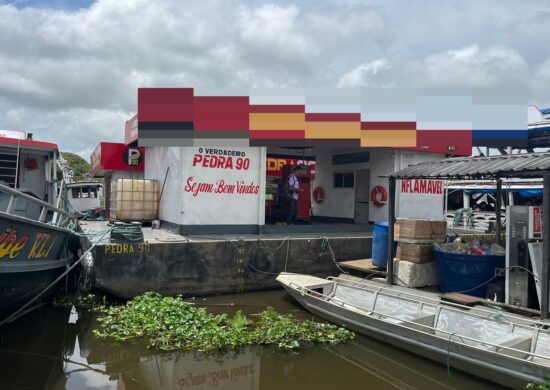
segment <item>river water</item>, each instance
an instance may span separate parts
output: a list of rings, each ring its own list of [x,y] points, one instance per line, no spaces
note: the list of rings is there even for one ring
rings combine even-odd
[[[43,307],[0,329],[0,389],[179,389],[238,389],[255,390],[282,389],[286,390],[327,389],[335,390],[354,389],[496,389],[495,385],[452,369],[449,374],[446,367],[359,335],[353,343],[334,347],[318,346],[308,347],[297,352],[289,352],[267,347],[256,347],[215,356],[205,356],[200,353],[155,353],[138,342],[117,344],[94,337],[92,331],[96,326],[96,315],[85,313],[74,314],[69,308]],[[195,299],[195,303],[205,305],[215,313],[241,311],[250,314],[256,313],[271,305],[279,312],[292,313],[298,318],[309,319],[313,317],[289,298],[283,290]]]

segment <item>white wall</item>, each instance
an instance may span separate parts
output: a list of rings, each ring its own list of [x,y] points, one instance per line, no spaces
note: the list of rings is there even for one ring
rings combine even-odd
[[[162,189],[168,166],[169,170],[160,204],[160,213],[159,215],[162,220],[171,222],[177,224],[181,224],[181,186],[182,148],[174,147],[156,147],[152,148],[147,148],[145,161],[144,178],[159,181],[159,189]]]
[[[189,225],[263,225],[265,221],[265,208],[266,148],[262,147],[191,147],[184,148],[183,159],[183,168],[181,185],[182,207],[182,224]],[[204,158],[212,159],[215,151],[240,153],[241,156],[223,156],[231,159],[231,165],[212,167],[210,163],[203,164]],[[222,183],[230,187],[230,192],[220,192]],[[238,192],[244,186],[252,190],[252,192]]]
[[[46,182],[44,177],[46,166],[46,158],[44,155],[36,154],[30,154],[22,152],[20,156],[19,183],[19,188],[29,190],[36,195],[39,199],[44,200],[47,191]],[[36,160],[37,165],[37,169],[29,170],[25,167],[25,162],[27,158]]]
[[[444,190],[440,194],[426,193],[414,193],[413,188],[418,180],[410,180],[411,188],[406,193],[402,193],[402,180],[396,181],[396,218],[416,218],[434,220],[444,220]],[[407,166],[421,162],[441,160],[445,156],[441,154],[424,153],[407,151],[400,151],[396,159],[396,166],[399,170],[407,167]],[[443,189],[443,181],[423,180],[430,185],[439,183],[438,191]]]
[[[353,219],[355,207],[355,188],[333,188],[333,176],[334,172],[353,172],[366,169],[370,169],[370,189],[377,185],[382,185],[387,189],[387,179],[377,177],[379,176],[393,172],[394,166],[393,153],[393,149],[376,149],[370,150],[370,162],[336,165],[332,165],[332,158],[333,154],[343,154],[347,151],[340,151],[334,152],[328,149],[319,149],[315,150],[316,162],[316,177],[314,181],[313,187],[320,186],[325,190],[325,199],[323,203],[319,204],[312,203],[314,207],[314,215],[318,216],[348,218]],[[374,221],[378,221],[387,219],[387,206],[377,207],[370,203],[369,206],[369,220]]]
[[[316,169],[316,175],[313,184],[313,188],[319,186],[323,188],[325,193],[325,197],[323,202],[319,204],[312,202],[313,212],[314,216],[336,217],[343,218],[353,218],[354,208],[354,188],[333,188],[333,171],[353,171],[355,168],[350,168],[344,165],[339,165],[333,168],[332,163],[332,151],[328,149],[315,149]]]
[[[263,225],[265,218],[265,181],[266,149],[257,147],[202,147],[147,147],[147,157],[145,163],[145,178],[158,180],[161,187],[168,166],[170,168],[160,207],[160,219],[182,225]],[[213,166],[209,163],[203,164],[204,158],[214,156],[213,150],[244,153],[244,157],[231,156],[231,165]],[[230,193],[219,192],[221,182],[233,186]],[[242,184],[256,190],[251,193],[239,193]],[[245,159],[250,165],[237,167],[238,160],[243,164]]]
[[[314,210],[314,216],[348,218],[353,219],[355,207],[355,188],[333,188],[333,172],[354,172],[358,170],[370,169],[370,188],[380,185],[388,190],[388,179],[379,176],[389,175],[399,169],[418,162],[437,160],[444,158],[442,154],[402,151],[397,149],[385,148],[371,149],[369,162],[338,165],[332,165],[332,154],[343,154],[347,151],[336,151],[329,149],[314,149],[316,160],[316,177],[312,187],[321,186],[325,191],[325,201],[320,204],[312,203]],[[388,215],[388,205],[378,207],[369,202],[369,220],[374,222],[379,221],[387,221]],[[348,152],[355,152],[358,150],[351,150]]]

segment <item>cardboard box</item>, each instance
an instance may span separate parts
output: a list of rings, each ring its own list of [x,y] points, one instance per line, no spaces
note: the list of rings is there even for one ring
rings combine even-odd
[[[402,261],[407,261],[415,263],[421,263],[430,262],[434,260],[433,253],[432,244],[421,244],[399,243],[397,249],[396,255],[396,259]]]
[[[400,239],[413,240],[438,240],[445,239],[447,232],[447,221],[434,221],[415,219],[397,219],[396,221],[394,233],[394,238],[399,241]]]

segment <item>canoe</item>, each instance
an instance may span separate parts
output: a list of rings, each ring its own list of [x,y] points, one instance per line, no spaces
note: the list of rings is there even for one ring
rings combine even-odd
[[[547,323],[485,307],[470,307],[441,301],[436,295],[365,280],[353,280],[345,278],[331,277],[325,279],[301,274],[281,273],[277,279],[291,296],[305,308],[318,316],[363,334],[444,364],[450,369],[457,369],[507,387],[522,388],[529,382],[544,383],[550,376],[550,332]]]

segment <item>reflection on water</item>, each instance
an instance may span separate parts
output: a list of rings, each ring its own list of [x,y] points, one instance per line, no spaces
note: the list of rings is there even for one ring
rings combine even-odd
[[[255,347],[236,352],[205,356],[199,352],[176,352],[154,353],[136,341],[117,344],[95,338],[91,332],[97,325],[95,316],[88,313],[80,313],[76,322],[69,310],[58,308],[46,308],[33,312],[0,330],[0,389],[138,389],[228,389],[267,389],[349,389],[362,388],[385,389],[443,389],[447,388],[494,389],[495,386],[453,370],[449,377],[446,367],[360,336],[352,344],[333,347],[319,346],[306,348],[298,352],[288,352],[268,347]],[[197,300],[196,304],[204,304],[215,312],[233,312],[239,309],[250,315],[259,312],[269,305],[281,312],[292,312],[296,317],[310,319],[312,315],[302,310],[281,291],[215,297]]]

